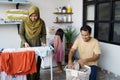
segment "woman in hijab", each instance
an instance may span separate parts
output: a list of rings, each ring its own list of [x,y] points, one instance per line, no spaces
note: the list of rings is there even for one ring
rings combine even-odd
[[[28,47],[41,46],[41,44],[46,44],[46,29],[44,21],[40,18],[39,13],[39,8],[35,6],[31,6],[28,11],[28,17],[25,19],[24,19],[22,24],[20,28],[19,34],[21,39],[21,45],[22,49],[24,47]],[[33,74],[28,74],[27,76],[27,80],[40,80],[40,68],[41,62],[40,55],[37,59],[37,72]]]

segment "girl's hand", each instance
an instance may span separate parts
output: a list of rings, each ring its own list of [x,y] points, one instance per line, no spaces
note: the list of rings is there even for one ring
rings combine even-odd
[[[25,45],[25,48],[30,47],[28,43],[23,44]]]
[[[57,54],[56,48],[54,51],[54,54]]]

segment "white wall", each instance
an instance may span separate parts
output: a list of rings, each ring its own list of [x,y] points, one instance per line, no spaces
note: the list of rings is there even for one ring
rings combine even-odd
[[[120,61],[119,63],[120,57],[120,46],[109,44],[101,42],[100,43],[102,53],[99,61],[99,66],[102,67],[102,68],[114,73],[115,73],[115,74],[120,76],[120,67],[119,69],[120,65]]]
[[[17,29],[16,25],[8,25],[10,26],[6,25],[0,25],[0,48],[15,48],[20,47],[20,38],[19,38]]]
[[[15,48],[20,47],[20,39],[18,35],[17,28],[17,26],[15,25],[4,25],[0,24],[0,48]],[[5,20],[5,12],[10,9],[15,9],[15,5],[13,4],[0,4],[0,10],[1,14],[0,12],[0,18],[4,18]]]
[[[79,34],[80,31],[80,27],[82,26],[83,14],[82,15],[83,7],[83,3],[82,5],[83,1],[81,0],[70,0],[70,5],[72,6],[73,12],[72,21],[73,19],[73,28],[74,26]]]

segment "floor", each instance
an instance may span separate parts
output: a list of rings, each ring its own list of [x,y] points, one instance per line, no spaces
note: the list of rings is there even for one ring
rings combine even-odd
[[[118,76],[106,71],[107,70],[103,70],[99,69],[98,74],[97,80],[120,80],[120,76]],[[66,80],[66,72],[64,71],[61,73],[60,74],[56,73],[56,68],[53,68],[53,80]],[[41,76],[40,74],[41,80],[51,80],[50,75],[50,69],[41,69]],[[64,66],[63,67],[64,69]]]

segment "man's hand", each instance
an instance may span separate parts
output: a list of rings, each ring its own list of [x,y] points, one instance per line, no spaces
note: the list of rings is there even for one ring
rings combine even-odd
[[[68,61],[68,65],[67,66],[69,69],[73,68],[73,62],[72,61]]]
[[[73,68],[73,65],[72,58],[74,54],[75,50],[72,48],[71,47],[68,57],[68,68]]]
[[[81,59],[80,58],[79,63],[82,68],[87,62],[87,60],[85,59]]]

